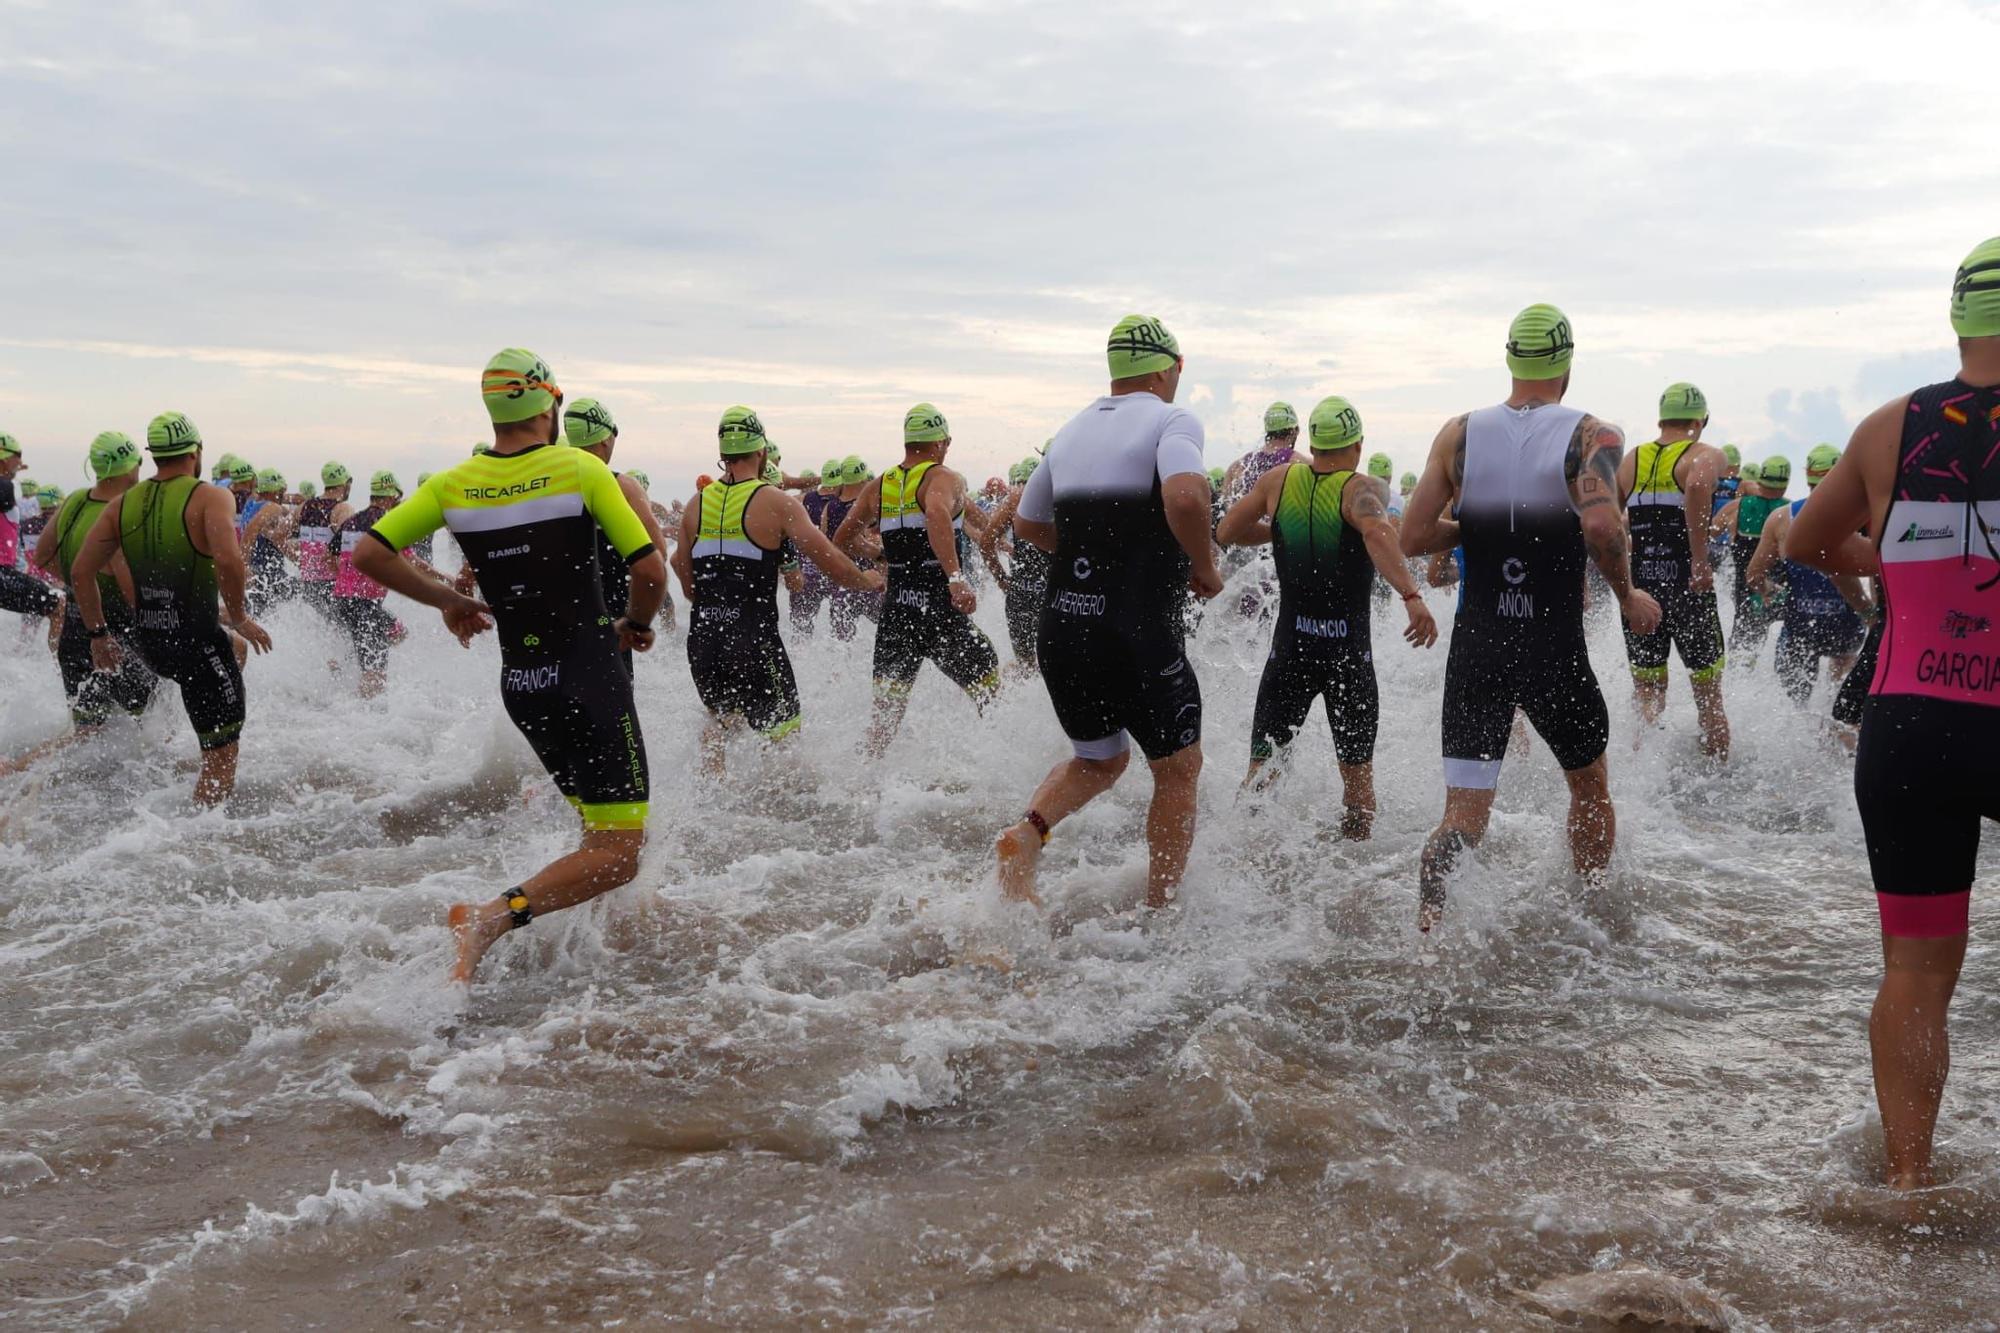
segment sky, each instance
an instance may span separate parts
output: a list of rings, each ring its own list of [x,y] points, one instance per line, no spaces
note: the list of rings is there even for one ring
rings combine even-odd
[[[1467,3],[983,3],[979,0],[512,4],[0,3],[0,236],[0,427],[20,439],[36,479],[79,485],[90,437],[185,410],[210,444],[299,478],[333,457],[354,469],[438,470],[487,434],[477,372],[501,346],[533,347],[569,395],[604,399],[623,427],[616,460],[677,495],[712,464],[715,419],[732,402],[756,406],[794,471],[849,453],[897,462],[903,411],[928,399],[953,422],[953,463],[977,480],[1022,456],[1105,389],[1104,335],[1131,311],[1164,319],[1187,356],[1180,398],[1202,417],[1214,466],[1254,445],[1267,403],[1346,395],[1399,472],[1418,467],[1443,420],[1507,394],[1500,349],[1511,314],[1534,300],[1563,306],[1579,339],[1570,400],[1649,439],[1658,393],[1676,379],[1700,384],[1715,414],[1708,438],[1758,457],[1844,439],[1865,411],[1956,366],[1945,310],[1952,268],[2000,225],[1995,106],[1980,53],[2000,43],[1996,0],[1498,6]]]

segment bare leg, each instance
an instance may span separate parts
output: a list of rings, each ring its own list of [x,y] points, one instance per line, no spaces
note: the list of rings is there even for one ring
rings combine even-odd
[[[544,915],[587,901],[631,881],[637,874],[645,836],[643,829],[624,830],[584,830],[578,849],[548,865],[519,887],[535,914]],[[450,978],[457,982],[469,982],[488,948],[513,927],[508,897],[503,895],[479,904],[459,903],[449,908],[448,923],[457,941],[457,954]]]
[[[1418,922],[1420,931],[1429,932],[1441,919],[1445,903],[1445,883],[1466,847],[1478,845],[1487,829],[1496,792],[1492,789],[1448,788],[1443,819],[1427,840],[1420,862],[1420,904]]]
[[[76,726],[71,730],[34,746],[12,760],[0,760],[0,776],[7,776],[23,772],[33,765],[54,754],[96,734],[101,728]]]
[[[1370,838],[1377,805],[1372,778],[1372,763],[1338,765],[1343,784],[1343,814],[1341,828],[1343,837],[1357,841],[1365,841]]]
[[[359,693],[361,698],[368,699],[378,697],[386,687],[386,671],[374,671],[364,670],[361,674]]]
[[[713,778],[721,778],[725,772],[725,744],[728,728],[726,721],[711,714],[703,729],[700,740],[701,764],[704,775]]]
[[[1571,797],[1568,819],[1568,834],[1574,865],[1579,874],[1588,879],[1601,873],[1608,865],[1615,845],[1616,818],[1608,787],[1608,763],[1601,754],[1598,759],[1580,769],[1565,771]]]
[[[1641,729],[1634,739],[1634,749],[1638,747],[1647,731],[1656,724],[1663,713],[1667,702],[1667,681],[1663,671],[1657,679],[1649,677],[1641,679],[1635,669],[1634,676],[1634,703],[1642,725]]]
[[[867,759],[878,760],[884,757],[894,740],[908,706],[909,687],[877,681],[873,712],[864,748]]]
[[[1169,905],[1183,877],[1195,834],[1198,780],[1202,762],[1201,747],[1198,741],[1168,757],[1151,763],[1155,786],[1147,817],[1149,864],[1146,905],[1155,911]]]
[[[1696,704],[1703,754],[1718,760],[1727,760],[1732,736],[1724,708],[1721,674],[1719,670],[1715,674],[1704,677],[1696,676],[1690,682]]]
[[[227,800],[232,792],[236,776],[239,745],[232,741],[226,745],[202,751],[200,758],[200,770],[194,793],[196,803],[205,806],[216,806]]]
[[[1035,791],[1029,806],[1052,828],[1112,787],[1129,763],[1129,751],[1105,760],[1072,757],[1057,764]],[[1025,818],[1003,830],[995,845],[1003,898],[1040,904],[1034,881],[1042,848],[1040,832]]]
[[[1884,937],[1885,971],[1869,1024],[1875,1090],[1883,1125],[1887,1163],[1887,1185],[1900,1191],[1932,1185],[1932,1141],[1950,1062],[1946,1014],[1964,958],[1968,937],[1962,934],[1943,938]]]

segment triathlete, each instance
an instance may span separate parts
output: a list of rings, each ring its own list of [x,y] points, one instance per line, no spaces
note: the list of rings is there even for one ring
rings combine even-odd
[[[828,603],[834,584],[815,564],[807,561],[802,570],[801,587],[789,599],[789,618],[793,631],[801,637],[810,638],[815,633],[819,609]],[[823,532],[825,512],[839,488],[840,460],[828,459],[816,475],[817,485],[801,497],[807,516],[815,528]]]
[[[722,774],[727,731],[744,724],[775,742],[800,729],[801,711],[794,673],[780,634],[776,592],[782,553],[788,543],[840,585],[863,590],[883,586],[882,574],[859,569],[812,520],[800,499],[764,481],[766,435],[754,410],[736,405],[724,412],[717,429],[722,474],[687,503],[672,567],[691,606],[687,649],[690,669],[699,698],[710,714],[702,739],[704,768],[712,777]]]
[[[1227,466],[1221,487],[1225,512],[1268,472],[1301,461],[1296,451],[1301,426],[1295,410],[1289,403],[1279,401],[1268,405],[1263,417],[1264,436],[1258,448],[1243,455]]]
[[[183,705],[202,751],[194,800],[203,805],[218,805],[233,792],[246,699],[241,669],[225,623],[256,652],[269,652],[272,640],[245,610],[247,571],[234,525],[234,505],[228,493],[200,481],[201,437],[193,423],[180,412],[167,412],[149,422],[146,445],[156,464],[155,475],[108,501],[75,555],[70,574],[82,624],[99,671],[118,671],[120,657],[98,579],[122,554],[136,593],[137,644],[149,668],[180,685]]]
[[[0,772],[14,772],[100,729],[115,708],[135,717],[142,713],[152,698],[157,679],[137,650],[130,573],[122,559],[114,557],[109,570],[98,575],[99,595],[104,614],[121,651],[116,671],[99,672],[93,664],[90,643],[73,596],[69,598],[55,652],[74,729],[0,766]],[[68,590],[77,554],[106,504],[135,485],[143,457],[137,445],[121,432],[100,433],[90,444],[89,459],[94,485],[67,496],[37,540],[35,563],[56,572],[60,587]]]
[[[1656,725],[1667,704],[1669,650],[1678,653],[1694,697],[1704,755],[1726,760],[1731,738],[1723,702],[1724,638],[1716,603],[1709,545],[1713,490],[1727,465],[1723,451],[1700,440],[1710,415],[1705,394],[1691,383],[1669,385],[1660,398],[1657,440],[1639,446],[1620,461],[1617,479],[1630,533],[1632,581],[1657,601],[1661,614],[1656,629],[1643,635],[1627,624],[1625,638],[1637,710],[1645,727]]]
[[[358,572],[411,599],[439,609],[447,628],[464,643],[497,626],[502,704],[582,820],[580,846],[492,900],[454,905],[446,918],[458,944],[452,979],[469,983],[486,950],[508,931],[621,886],[636,876],[645,839],[649,771],[630,678],[617,657],[621,647],[644,651],[653,643],[652,621],[665,594],[665,565],[608,467],[589,453],[561,446],[563,397],[546,364],[530,351],[509,347],[491,358],[482,376],[482,397],[495,429],[492,449],[440,472],[379,521],[353,554]],[[449,527],[475,571],[484,604],[425,575],[397,553],[440,527]],[[631,568],[630,602],[623,608],[605,608],[595,567],[598,527]]]
[[[249,461],[233,455],[227,482],[235,512],[235,525],[239,534],[260,505],[256,497],[256,469]]]
[[[42,582],[22,572],[18,566],[22,563],[19,491],[25,488],[25,481],[17,478],[23,463],[23,451],[17,440],[9,434],[0,433],[0,610],[47,618],[53,632],[59,627],[63,610],[63,599]]]
[[[2000,306],[2000,236],[1977,246],[1956,272],[1949,311],[1961,352],[1958,376],[1887,403],[1862,421],[1846,455],[1789,525],[1784,555],[1838,579],[1880,574],[1887,613],[1872,690],[1865,707],[1855,769],[1855,789],[1880,910],[1885,969],[1869,1028],[1889,1187],[1909,1191],[1933,1184],[1932,1143],[1949,1064],[1947,1010],[1963,963],[1983,820],[2000,819],[2000,613]]]
[[[1387,454],[1379,451],[1370,455],[1366,464],[1366,475],[1381,482],[1385,499],[1385,516],[1390,526],[1393,541],[1398,535],[1405,502],[1390,489],[1393,476],[1393,462]],[[1370,578],[1372,601],[1379,607],[1385,608],[1390,600],[1391,586],[1383,577],[1376,575]]]
[[[1011,529],[1025,485],[1039,466],[1040,456],[1031,454],[1008,469],[1009,488],[997,507],[978,546],[1003,594],[1007,627],[1014,660],[1011,669],[1018,676],[1031,676],[1038,671],[1038,627],[1046,598],[1049,563],[1048,553],[1030,542],[1017,539],[1010,543],[1011,568],[1003,567],[998,557],[998,541]]]
[[[298,510],[293,530],[303,601],[330,619],[334,618],[333,592],[339,555],[334,545],[334,531],[354,515],[350,500],[352,480],[349,470],[336,460],[323,464],[320,474],[325,494],[304,500]]]
[[[1785,509],[1792,464],[1784,455],[1773,455],[1753,469],[1747,468],[1740,484],[1738,498],[1719,511],[1715,520],[1728,532],[1734,573],[1734,613],[1726,650],[1739,671],[1753,669],[1772,625],[1777,621],[1784,594],[1783,565],[1774,566],[1767,581],[1773,585],[1767,595],[1752,588],[1747,576],[1765,526],[1772,515]]]
[[[369,539],[383,519],[403,498],[401,484],[391,471],[381,469],[372,475],[369,486],[370,504],[335,527],[336,575],[332,591],[335,620],[350,637],[360,669],[359,695],[364,699],[378,696],[386,686],[388,649],[400,638],[395,619],[386,608],[386,588],[358,567],[358,553],[375,545]],[[414,569],[437,582],[445,581],[408,547],[400,555]]]
[[[1787,591],[1780,613],[1781,628],[1775,653],[1777,675],[1794,704],[1804,707],[1811,698],[1822,658],[1827,660],[1829,678],[1836,690],[1854,665],[1866,635],[1864,616],[1874,614],[1861,580],[1843,575],[1837,580],[1807,565],[1785,560]],[[1821,444],[1809,452],[1806,462],[1808,497],[1773,515],[1767,522],[1746,577],[1752,587],[1770,598],[1769,572],[1780,559],[1789,525],[1841,456],[1832,446]]]
[[[1634,632],[1648,635],[1660,622],[1660,608],[1650,595],[1632,585],[1616,481],[1625,439],[1617,427],[1564,404],[1574,350],[1572,326],[1560,309],[1537,303],[1514,317],[1504,352],[1513,385],[1508,401],[1454,419],[1440,431],[1405,515],[1401,545],[1412,556],[1464,547],[1464,579],[1446,667],[1442,730],[1446,793],[1445,816],[1426,844],[1421,863],[1419,928],[1428,931],[1442,916],[1447,879],[1465,847],[1484,838],[1517,706],[1550,746],[1570,786],[1568,834],[1573,864],[1588,886],[1599,887],[1615,843],[1615,813],[1607,782],[1608,713],[1586,649],[1582,600],[1586,562],[1595,562]]]
[[[949,425],[938,408],[921,402],[907,412],[904,422],[905,460],[884,472],[878,484],[865,490],[838,528],[835,541],[845,553],[855,553],[864,533],[879,532],[888,576],[874,650],[875,704],[865,749],[870,758],[882,758],[896,735],[923,662],[930,659],[983,710],[1000,689],[998,657],[989,639],[970,619],[977,602],[960,564],[959,531],[965,520],[966,493],[964,477],[942,464],[952,442]]]
[[[1152,767],[1154,789],[1146,825],[1149,858],[1145,905],[1154,911],[1169,906],[1182,879],[1195,834],[1202,712],[1199,682],[1183,650],[1181,612],[1189,587],[1209,599],[1222,589],[1209,522],[1210,489],[1203,465],[1204,428],[1192,412],[1172,404],[1185,366],[1176,340],[1157,318],[1131,314],[1117,324],[1106,342],[1111,390],[1079,413],[1054,436],[1042,464],[1029,480],[1013,521],[1016,537],[1053,553],[1039,645],[1040,668],[1059,722],[1072,744],[1073,756],[1056,764],[1033,794],[1024,817],[1000,833],[996,846],[1001,890],[1009,898],[1035,902],[1039,854],[1055,826],[1113,786],[1128,764],[1134,739]]]
[[[295,525],[296,514],[286,503],[286,479],[275,469],[263,469],[257,473],[254,499],[257,506],[242,525],[241,539],[249,572],[247,604],[253,616],[262,615],[274,603],[297,595],[297,586],[285,567],[285,552],[280,544]]]
[[[1315,699],[1323,698],[1343,787],[1342,835],[1362,841],[1369,837],[1376,808],[1371,768],[1380,714],[1372,647],[1370,583],[1379,575],[1402,598],[1408,617],[1403,637],[1417,647],[1433,646],[1437,627],[1417,587],[1387,514],[1388,484],[1375,475],[1356,476],[1364,436],[1360,416],[1345,398],[1332,396],[1315,405],[1306,424],[1311,461],[1268,473],[1226,514],[1215,536],[1224,545],[1272,542],[1279,588],[1277,622],[1255,705],[1246,789],[1264,790],[1276,779]]]
[[[587,451],[610,467],[620,430],[608,408],[596,399],[581,398],[567,406],[563,420],[565,437],[570,446]],[[625,562],[600,527],[598,535],[596,559],[603,603],[608,608],[623,608],[629,597],[629,573]],[[635,477],[613,471],[621,492],[646,531],[649,543],[666,559],[668,546],[643,487]],[[673,628],[672,598],[663,590],[659,613],[664,629]],[[621,649],[621,658],[629,674],[634,667],[630,651]]]
[[[850,455],[840,461],[837,491],[826,507],[820,527],[830,537],[837,535],[848,514],[870,488],[872,475],[866,463],[857,455]],[[832,594],[829,617],[834,637],[841,642],[852,641],[861,620],[880,621],[882,592],[836,588]],[[880,533],[866,530],[857,537],[848,553],[854,556],[859,567],[865,570],[878,568],[882,553]]]

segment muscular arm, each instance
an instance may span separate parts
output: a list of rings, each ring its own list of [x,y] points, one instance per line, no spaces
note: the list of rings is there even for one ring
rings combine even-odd
[[[247,568],[234,526],[234,504],[226,492],[212,487],[196,488],[190,505],[200,537],[196,544],[198,550],[205,545],[213,561],[226,624],[233,627],[248,619],[245,607]]]
[[[123,499],[123,495],[110,500],[87,534],[71,570],[72,591],[79,614],[86,628],[102,627],[105,623],[97,577],[120,552],[119,529]]]
[[[1268,472],[1244,495],[1227,510],[1215,529],[1215,541],[1226,546],[1248,546],[1269,543],[1272,539],[1270,521],[1288,469],[1279,468]]]
[[[1162,500],[1169,529],[1190,560],[1195,574],[1214,573],[1214,552],[1209,525],[1211,490],[1206,475],[1192,472],[1173,475],[1162,482]]]
[[[948,473],[940,484],[935,470],[925,481],[920,502],[926,521],[926,534],[933,556],[949,578],[959,577],[962,572],[959,567],[955,531],[953,524],[953,507],[962,494],[962,482],[955,473]]]
[[[700,507],[698,499],[684,507],[678,541],[673,551],[670,563],[672,570],[680,582],[685,600],[692,606],[695,598],[692,570],[693,552],[698,533]]]
[[[1619,427],[1587,415],[1578,422],[1571,447],[1579,456],[1579,467],[1568,485],[1591,557],[1622,605],[1633,592],[1629,562],[1629,541],[1621,509],[1618,504],[1620,464],[1624,453],[1624,437]]]
[[[1712,577],[1708,542],[1711,533],[1714,491],[1718,480],[1727,463],[1720,451],[1712,446],[1698,445],[1689,452],[1693,457],[1687,463],[1682,487],[1686,497],[1684,511],[1692,568],[1701,575]]]
[[[1017,511],[1022,488],[1018,485],[1011,488],[992,515],[978,541],[979,552],[996,580],[1006,581],[1007,573],[998,559],[997,548],[999,539],[1012,523]]]
[[[1434,553],[1430,558],[1426,572],[1426,579],[1430,586],[1440,588],[1452,586],[1458,582],[1455,559],[1450,551]]]
[[[1782,550],[1785,557],[1837,577],[1878,575],[1880,562],[1874,544],[1854,535],[1864,528],[1876,532],[1888,513],[1900,449],[1902,423],[1908,411],[1907,395],[1876,410],[1860,423],[1840,461],[1812,492],[1810,500],[1790,522]]]
[[[1736,523],[1740,508],[1741,495],[1722,506],[1715,514],[1712,525],[1714,532],[1718,535],[1725,535],[1733,539],[1736,532]]]
[[[60,515],[60,509],[52,514],[40,533],[30,554],[30,561],[35,567],[52,573],[57,572],[57,550],[59,543],[59,531],[57,521]]]
[[[1445,517],[1446,510],[1459,490],[1463,477],[1467,418],[1461,415],[1447,423],[1436,437],[1419,480],[1407,501],[1399,541],[1402,554],[1412,557],[1447,552],[1459,544],[1459,524]]]
[[[835,545],[845,553],[853,555],[863,534],[873,529],[879,517],[879,487],[869,486],[850,508],[834,537]]]
[[[1765,582],[1772,566],[1779,557],[1790,522],[1790,510],[1779,510],[1770,515],[1759,537],[1758,544],[1745,574],[1746,585],[1760,592],[1765,591]]]
[[[655,551],[660,552],[663,562],[668,548],[668,543],[653,512],[653,508],[644,490],[635,479],[627,475],[621,475],[617,478],[621,492],[646,531]],[[662,601],[668,600],[663,565],[660,589]]]
[[[1387,485],[1378,478],[1356,475],[1348,485],[1342,498],[1342,517],[1361,533],[1373,564],[1384,580],[1405,599],[1418,596],[1419,592],[1407,559],[1400,550],[1397,532],[1387,512]]]

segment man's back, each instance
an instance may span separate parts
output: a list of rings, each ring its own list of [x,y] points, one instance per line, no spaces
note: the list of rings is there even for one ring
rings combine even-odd
[[[1503,404],[1477,410],[1467,418],[1464,466],[1458,508],[1465,559],[1465,574],[1457,624],[1516,632],[1581,634],[1583,575],[1588,556],[1569,488],[1568,459],[1582,411],[1554,403],[1518,410]]]

